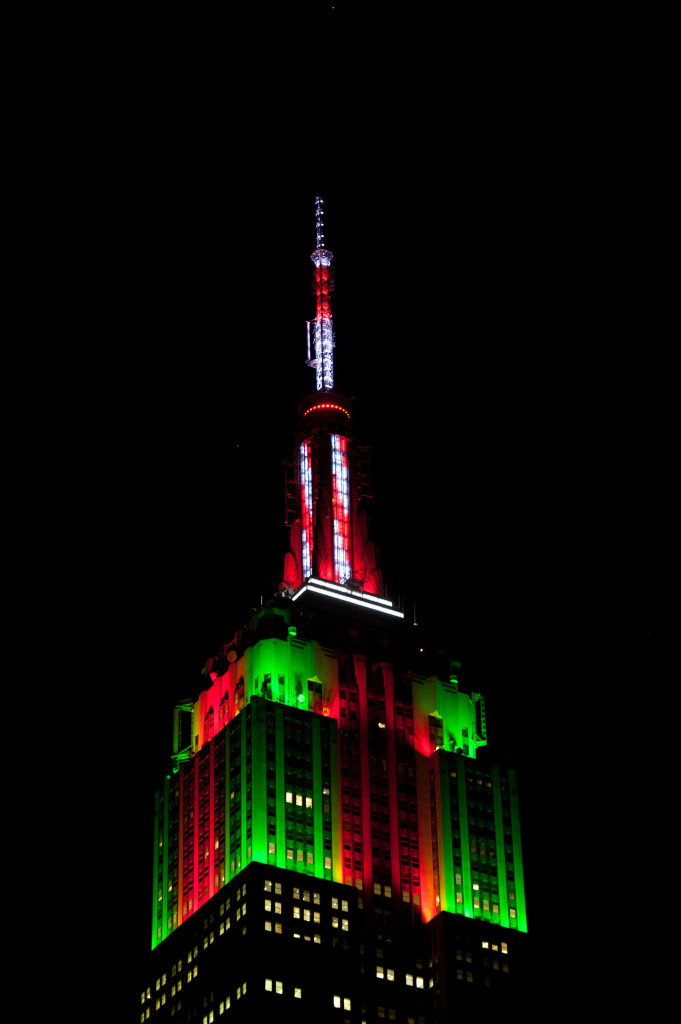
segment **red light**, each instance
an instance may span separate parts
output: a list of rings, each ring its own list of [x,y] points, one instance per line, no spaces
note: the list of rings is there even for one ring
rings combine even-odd
[[[328,403],[319,403],[313,406],[304,413],[304,416],[306,416],[313,411],[321,409],[331,409],[343,412],[349,419],[349,414],[346,409],[341,406],[337,404],[326,402]]]

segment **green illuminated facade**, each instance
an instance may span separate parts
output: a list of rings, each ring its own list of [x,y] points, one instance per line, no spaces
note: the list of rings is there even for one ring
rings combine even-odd
[[[338,729],[336,721],[262,698],[254,696],[239,714],[165,782],[162,793],[157,794],[154,832],[155,864],[152,945],[159,943],[252,861],[300,871],[314,877],[332,879],[340,854]]]
[[[232,1019],[267,1007],[267,961],[262,962],[263,978],[256,969],[260,943],[276,942],[272,954],[279,962],[284,944],[290,961],[287,971],[308,1001],[294,1007],[300,1021],[322,1019],[313,1014],[306,942],[332,947],[314,951],[332,971],[326,996],[315,981],[315,999],[336,999],[358,1009],[339,1019],[355,1021],[389,1019],[439,1023],[479,991],[508,992],[521,975],[527,923],[515,771],[495,765],[488,756],[484,701],[479,694],[466,695],[459,687],[456,663],[439,652],[434,656],[416,646],[409,626],[375,611],[339,603],[334,595],[307,593],[295,600],[283,594],[262,610],[205,666],[206,687],[197,698],[176,708],[174,770],[156,797],[152,945],[159,962],[181,962],[186,934],[198,936],[199,961],[208,962],[224,939],[209,923],[249,882],[248,921],[237,921],[242,943],[236,951],[250,999],[237,998],[231,975],[211,966],[215,1021],[229,1008]],[[169,983],[168,998],[144,995],[140,1020],[172,1018],[173,1005],[182,1012],[203,988],[188,989],[186,974],[182,989]],[[276,878],[282,892],[281,919],[266,914],[271,902],[264,887]],[[307,908],[296,906],[296,892],[313,894],[309,936],[305,932]],[[342,966],[350,995],[336,992],[334,963]],[[394,1004],[382,1003],[381,983],[390,979],[403,985],[387,988]],[[333,915],[335,904],[354,908],[347,918]],[[264,914],[255,934],[255,909]]]
[[[441,910],[493,922],[523,932],[527,931],[516,778],[513,770],[503,770],[494,765],[484,768],[459,755],[440,750],[433,754],[428,763],[429,786],[431,802],[431,828],[435,901]]]

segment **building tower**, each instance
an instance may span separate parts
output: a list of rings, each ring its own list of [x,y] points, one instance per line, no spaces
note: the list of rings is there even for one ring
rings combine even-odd
[[[138,1020],[237,1021],[261,1013],[293,1014],[298,1021],[370,1022],[392,1020],[409,1024],[433,1024],[453,1019],[454,1009],[509,997],[523,975],[526,922],[516,774],[488,760],[484,698],[460,690],[457,663],[444,653],[423,648],[400,608],[387,595],[368,533],[366,452],[353,439],[351,402],[335,389],[333,366],[334,337],[330,303],[332,255],[324,246],[321,198],[316,198],[317,245],[312,255],[316,300],[313,360],[308,336],[308,362],[316,371],[316,390],[302,402],[288,493],[289,546],[279,591],[204,666],[205,689],[175,709],[173,769],[156,796],[151,961],[141,992]]]

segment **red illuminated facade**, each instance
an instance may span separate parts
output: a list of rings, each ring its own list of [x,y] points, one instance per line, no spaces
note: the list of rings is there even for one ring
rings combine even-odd
[[[174,769],[157,796],[154,841],[153,955],[155,976],[142,992],[140,1020],[239,1020],[259,1012],[294,1012],[298,1021],[396,1021],[427,1024],[453,1019],[454,1009],[497,994],[508,997],[522,971],[522,941],[527,931],[516,775],[488,761],[484,700],[459,690],[458,665],[445,653],[424,649],[415,630],[386,592],[367,529],[365,453],[353,437],[350,402],[333,389],[330,253],[324,247],[317,201],[315,360],[317,391],[301,403],[283,580],[277,593],[205,666],[206,686],[197,699],[175,709]],[[272,886],[278,886],[281,900],[271,898]]]

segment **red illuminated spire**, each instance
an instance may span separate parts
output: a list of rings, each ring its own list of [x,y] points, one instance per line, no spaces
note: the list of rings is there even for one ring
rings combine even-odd
[[[295,508],[290,526],[290,551],[285,560],[284,585],[294,591],[311,579],[321,580],[369,595],[383,595],[383,584],[372,543],[368,539],[365,513],[359,507],[362,494],[359,483],[361,452],[353,442],[351,423],[351,402],[333,390],[333,326],[329,296],[332,289],[331,266],[333,255],[324,245],[322,199],[316,196],[316,248],[311,257],[314,267],[316,310],[314,325],[315,359],[310,358],[308,333],[308,364],[316,369],[316,391],[301,403],[295,481],[291,490]]]

